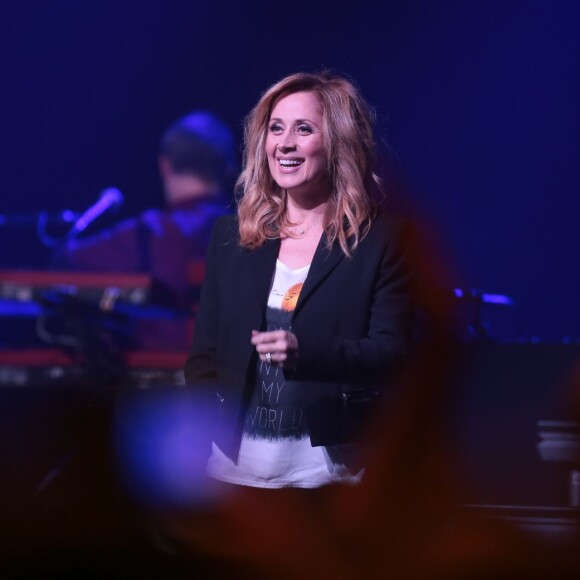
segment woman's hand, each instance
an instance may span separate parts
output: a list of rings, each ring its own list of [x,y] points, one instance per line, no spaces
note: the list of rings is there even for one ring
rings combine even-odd
[[[284,330],[280,330],[264,332],[252,331],[251,343],[255,346],[260,359],[266,363],[276,365],[282,368],[292,369],[296,368],[298,361],[298,341],[296,335],[289,331]]]

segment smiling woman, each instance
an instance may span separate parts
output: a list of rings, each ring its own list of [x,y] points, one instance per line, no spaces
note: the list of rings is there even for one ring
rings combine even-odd
[[[323,137],[323,119],[321,107],[317,97],[312,92],[298,92],[282,98],[273,108],[266,142],[266,149],[270,171],[276,183],[288,193],[290,199],[300,198],[302,206],[315,206],[329,198],[330,183],[327,172],[327,163]]]
[[[207,271],[195,328],[193,347],[186,366],[186,379],[192,384],[205,384],[215,391],[219,409],[208,466],[209,476],[228,483],[267,488],[293,487],[312,488],[335,482],[360,483],[365,470],[352,452],[356,434],[351,418],[379,392],[387,389],[404,361],[408,348],[411,314],[406,263],[400,241],[400,223],[378,210],[379,180],[373,172],[374,150],[370,111],[352,82],[331,73],[313,74],[297,73],[274,84],[263,96],[246,120],[244,167],[238,181],[238,216],[225,218],[217,223],[207,259]]]
[[[244,168],[238,180],[240,231],[242,246],[249,248],[259,247],[268,239],[277,239],[288,226],[296,225],[295,216],[288,212],[287,183],[277,181],[283,177],[278,165],[273,163],[273,152],[268,149],[269,145],[291,146],[297,150],[279,150],[282,157],[300,160],[299,147],[317,148],[306,144],[313,140],[316,145],[322,144],[325,152],[310,153],[312,162],[324,153],[325,176],[310,184],[310,194],[315,200],[327,195],[328,210],[324,216],[324,228],[328,236],[328,247],[337,241],[347,257],[356,246],[377,213],[378,202],[382,197],[380,181],[373,171],[376,153],[372,129],[372,111],[351,81],[331,73],[312,74],[298,73],[283,79],[268,89],[247,118],[245,132]],[[275,116],[283,113],[290,116],[291,127],[287,127]],[[318,196],[315,191],[319,186],[325,191]],[[313,201],[308,204],[310,209],[317,203]],[[276,137],[291,140],[274,141]]]

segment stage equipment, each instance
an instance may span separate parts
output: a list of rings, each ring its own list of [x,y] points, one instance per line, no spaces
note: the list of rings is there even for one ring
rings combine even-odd
[[[563,462],[570,467],[569,479],[569,506],[575,508],[580,508],[580,421],[558,420],[541,420],[537,422],[540,441],[536,447],[542,460]]]
[[[81,233],[94,221],[99,217],[109,211],[118,211],[122,205],[124,200],[124,196],[117,188],[109,187],[101,192],[97,201],[91,206],[77,219],[67,235],[67,241],[73,238]]]
[[[91,374],[85,356],[61,351],[63,350],[44,348],[46,349],[20,349],[0,351],[0,388],[15,387],[31,387],[38,388],[91,386],[96,387],[94,375]],[[184,385],[183,367],[187,353],[139,351],[127,351],[122,354],[122,360],[126,372],[115,387],[132,386],[146,388],[156,385]]]
[[[110,311],[119,303],[124,303],[143,306],[150,301],[151,283],[150,277],[144,274],[122,274],[79,272],[0,270],[0,296],[2,312],[5,316],[11,314],[10,306],[14,307],[14,314],[27,313],[27,308],[19,309],[19,306],[36,303],[40,306],[48,295],[59,294],[94,304],[104,311]]]

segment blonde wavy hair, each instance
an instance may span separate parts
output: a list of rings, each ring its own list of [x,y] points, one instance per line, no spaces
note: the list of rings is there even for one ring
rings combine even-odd
[[[377,211],[382,194],[381,181],[374,172],[375,148],[372,126],[374,114],[354,84],[345,78],[328,71],[318,73],[297,73],[284,78],[267,89],[245,120],[244,135],[245,148],[242,171],[236,183],[239,228],[241,245],[249,249],[260,247],[266,240],[279,238],[285,228],[294,224],[289,221],[286,211],[286,192],[276,184],[269,170],[265,144],[272,110],[278,101],[287,95],[299,92],[312,92],[317,96],[323,110],[323,136],[331,194],[326,210],[324,225],[329,249],[337,239],[343,252],[349,256],[366,234]]]

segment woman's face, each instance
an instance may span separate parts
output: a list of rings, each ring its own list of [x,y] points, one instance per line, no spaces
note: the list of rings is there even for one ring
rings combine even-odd
[[[288,190],[289,194],[304,196],[326,197],[330,191],[327,172],[327,163],[322,132],[323,120],[321,104],[314,92],[297,92],[281,98],[273,108],[269,122],[266,144],[266,150],[270,172],[276,183],[283,189]]]

